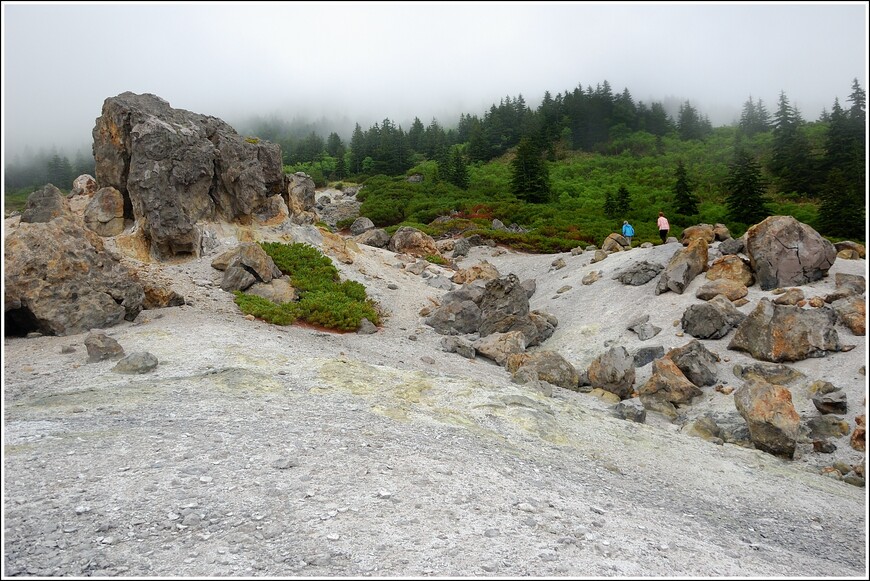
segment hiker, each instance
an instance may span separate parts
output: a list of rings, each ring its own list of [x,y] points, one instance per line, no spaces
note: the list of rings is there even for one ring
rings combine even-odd
[[[660,210],[659,215],[657,222],[657,225],[661,239],[663,244],[665,243],[668,235],[669,229],[669,223],[662,212]]]
[[[628,243],[628,247],[631,248],[631,240],[634,235],[634,230],[632,226],[628,221],[624,221],[622,228],[622,235],[627,239]]]

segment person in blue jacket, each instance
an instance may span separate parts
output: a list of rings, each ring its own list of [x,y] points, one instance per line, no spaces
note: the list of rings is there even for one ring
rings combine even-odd
[[[628,243],[628,247],[631,248],[631,240],[634,235],[634,229],[628,222],[624,220],[622,228],[622,235],[627,239]]]

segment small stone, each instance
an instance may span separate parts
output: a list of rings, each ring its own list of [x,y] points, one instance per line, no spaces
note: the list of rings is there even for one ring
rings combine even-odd
[[[340,536],[337,534],[328,534],[326,538],[331,541],[335,541],[339,540]]]
[[[198,480],[202,483],[211,483],[213,479],[212,477],[208,476],[201,476]]]
[[[392,493],[388,491],[384,490],[380,490],[377,494],[377,497],[381,499],[390,499],[392,495]]]

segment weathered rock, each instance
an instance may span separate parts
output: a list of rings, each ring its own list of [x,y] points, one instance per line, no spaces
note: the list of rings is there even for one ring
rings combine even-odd
[[[638,286],[645,284],[657,276],[664,268],[661,264],[645,261],[641,261],[636,264],[618,273],[614,278],[625,285]]]
[[[90,332],[87,336],[84,341],[88,354],[88,361],[92,363],[109,359],[118,359],[124,356],[124,349],[115,339],[102,332]]]
[[[802,372],[782,364],[762,363],[761,362],[745,366],[739,365],[734,365],[733,372],[734,376],[740,379],[747,381],[752,378],[762,379],[770,383],[781,385],[785,385],[807,377]]]
[[[720,223],[716,223],[713,228],[714,237],[716,241],[726,241],[732,238],[729,230],[726,225]]]
[[[356,218],[350,227],[350,231],[352,235],[357,236],[371,229],[375,228],[375,226],[371,220],[366,217],[362,216],[358,218]]]
[[[378,331],[377,326],[368,319],[363,317],[360,322],[359,326],[357,330],[357,334],[367,335],[374,334]],[[274,279],[273,284],[279,280],[280,279]]]
[[[691,226],[683,230],[680,241],[684,246],[688,246],[691,241],[697,239],[703,239],[708,246],[714,241],[715,237],[713,226],[709,224],[697,224],[699,225]]]
[[[718,295],[723,295],[731,302],[746,296],[748,293],[748,289],[743,283],[725,278],[720,278],[709,282],[700,287],[696,293],[696,297],[703,300],[709,300]]]
[[[729,333],[731,329],[740,324],[747,317],[742,312],[738,311],[728,299],[722,295],[718,295],[706,303],[691,305],[684,311],[681,320],[682,327],[684,331],[694,337],[704,339],[717,339],[723,337]]]
[[[839,438],[848,435],[850,431],[849,422],[840,417],[832,415],[823,415],[823,416],[811,418],[807,421],[807,426],[810,435],[813,439],[834,438]]]
[[[25,209],[22,214],[20,221],[22,224],[27,223],[43,223],[48,222],[67,213],[67,208],[63,194],[59,189],[52,184],[48,184],[41,189],[34,191],[28,196]]]
[[[827,295],[824,300],[827,304],[843,298],[864,294],[866,290],[866,281],[864,277],[860,275],[854,275],[842,273],[835,273],[835,291]]]
[[[601,277],[602,271],[590,271],[581,279],[581,283],[587,286],[592,284],[598,281]]]
[[[646,409],[639,398],[631,398],[622,400],[616,405],[615,410],[617,417],[638,423],[644,423],[646,418]]]
[[[521,286],[518,278],[513,273],[504,277],[488,281],[485,286],[485,291],[480,303],[482,322],[481,320],[480,333],[482,337],[494,332],[507,332],[532,323],[528,320],[529,308],[529,302],[526,290]],[[528,338],[532,338],[532,334],[524,333]]]
[[[473,346],[477,353],[494,361],[500,365],[505,365],[509,356],[515,354],[522,353],[526,346],[525,339],[522,333],[518,331],[511,331],[504,333],[492,333],[474,342]]]
[[[791,459],[794,454],[799,434],[800,418],[793,405],[790,391],[784,387],[756,379],[752,379],[734,392],[734,400],[738,411],[747,423],[752,440],[756,447],[769,453]]]
[[[685,425],[681,430],[682,432],[695,437],[698,437],[706,441],[714,443],[721,446],[724,442],[721,436],[722,430],[713,418],[709,416],[702,416]]]
[[[743,252],[745,248],[743,237],[736,239],[727,239],[722,241],[718,247],[721,254],[726,255],[735,255]]]
[[[817,410],[823,414],[847,414],[847,394],[841,390],[822,394],[817,394],[812,397],[812,401]]]
[[[536,310],[529,313],[528,317],[536,329],[536,334],[526,346],[533,346],[538,345],[553,335],[558,324],[557,318],[551,314]]]
[[[91,197],[97,191],[98,187],[96,180],[90,174],[81,174],[73,182],[70,192],[70,197],[81,196]]]
[[[667,357],[672,360],[688,379],[697,386],[713,385],[717,381],[716,367],[719,357],[708,350],[702,343],[694,339],[684,346],[672,349],[667,353]]]
[[[791,216],[770,216],[760,223],[750,227],[746,234],[746,252],[761,289],[766,290],[787,286],[799,286],[819,279],[826,275],[836,257],[836,250],[833,245],[808,225],[799,222]]]
[[[859,296],[853,296],[836,300],[830,305],[836,314],[837,320],[847,327],[855,335],[862,336],[866,335],[866,300]]]
[[[388,249],[395,252],[405,253],[417,257],[424,258],[427,256],[441,256],[434,241],[430,236],[415,228],[403,226],[394,233],[388,245]]]
[[[474,333],[479,329],[481,322],[481,311],[477,304],[470,300],[451,300],[445,302],[435,310],[425,319],[425,323],[441,334],[459,334]]]
[[[805,296],[803,292],[800,288],[788,288],[786,292],[776,297],[773,301],[774,304],[779,305],[796,305],[805,299]]]
[[[527,352],[523,353],[512,354],[507,357],[505,365],[507,371],[514,373],[521,368],[529,368],[536,373],[539,379],[563,388],[578,391],[579,376],[573,365],[567,361],[558,353],[551,351],[536,351],[531,353]]]
[[[633,361],[635,368],[643,367],[654,360],[664,356],[665,352],[663,346],[658,346],[642,347],[635,352],[633,356]]]
[[[709,267],[705,275],[707,279],[711,281],[725,279],[740,283],[745,286],[752,286],[755,281],[750,265],[740,257],[734,254],[730,254],[720,257],[714,260]]]
[[[707,268],[708,252],[707,243],[701,237],[691,240],[687,247],[676,252],[665,268],[656,287],[655,294],[657,295],[668,290],[681,294],[692,280]]]
[[[610,347],[610,349],[593,360],[587,371],[588,380],[593,387],[598,387],[616,394],[622,399],[631,398],[632,388],[636,376],[633,357],[629,355],[626,349],[622,346]]]
[[[200,251],[200,232],[195,223],[201,220],[245,221],[272,196],[281,193],[284,185],[280,148],[275,144],[244,139],[220,119],[170,107],[169,103],[155,95],[126,93],[105,100],[93,131],[97,183],[120,190],[125,202],[125,218],[134,218],[150,246],[151,255],[159,259],[182,255],[197,255]]]
[[[828,352],[842,350],[837,332],[834,328],[835,314],[830,308],[804,310],[795,306],[786,306],[774,305],[768,298],[763,298],[752,312],[737,328],[728,348],[748,352],[757,359],[774,362],[796,361],[812,357],[825,357]]]
[[[476,280],[482,280],[486,281],[496,279],[501,277],[496,267],[486,261],[482,262],[465,269],[461,269],[455,272],[451,279],[454,283],[460,284],[464,284],[472,282]]]
[[[630,246],[627,239],[619,233],[611,233],[606,237],[600,248],[606,252],[617,252],[629,249]]]
[[[352,238],[356,243],[380,248],[384,248],[389,244],[390,236],[383,228],[375,228],[366,231],[359,235]]]
[[[463,256],[467,256],[468,252],[473,245],[471,240],[467,238],[460,238],[455,241],[453,249],[453,257],[455,258]]]
[[[245,290],[256,282],[269,283],[274,278],[279,278],[283,275],[272,259],[262,248],[259,244],[246,242],[213,259],[212,266],[217,268],[226,264],[221,285],[222,289],[229,292],[235,290]]]
[[[476,355],[476,351],[473,346],[472,343],[462,338],[454,336],[447,336],[442,338],[440,343],[442,348],[445,352],[456,353],[468,359],[474,359]]]
[[[602,261],[606,259],[608,255],[608,253],[602,249],[598,249],[594,251],[593,258],[590,263],[596,263]]]
[[[296,289],[292,286],[290,276],[283,276],[274,278],[268,283],[260,282],[256,282],[245,290],[246,293],[264,298],[274,303],[279,304],[297,300]]]
[[[664,357],[653,361],[653,372],[648,381],[638,389],[639,395],[648,397],[657,398],[677,405],[690,403],[693,398],[703,393],[696,385],[689,381],[673,361],[667,357]]]
[[[839,252],[843,250],[850,250],[857,254],[857,257],[862,259],[866,257],[866,250],[865,245],[850,241],[842,241],[834,243],[835,250]]]
[[[142,309],[145,297],[143,288],[113,254],[106,252],[102,239],[84,227],[80,220],[68,216],[45,223],[24,223],[8,234],[5,241],[4,266],[4,305],[7,334],[15,335],[37,330],[47,335],[67,335],[112,326],[123,320],[133,321]]]
[[[158,359],[152,354],[148,352],[134,352],[120,360],[112,369],[113,372],[127,374],[143,374],[151,371],[158,366]]]
[[[99,235],[106,237],[119,235],[124,229],[124,201],[120,192],[112,187],[104,187],[95,192],[85,209],[83,218],[86,226]]]
[[[865,421],[866,415],[864,414],[855,417],[856,426],[850,438],[850,446],[854,449],[862,452],[866,451],[866,430]]]

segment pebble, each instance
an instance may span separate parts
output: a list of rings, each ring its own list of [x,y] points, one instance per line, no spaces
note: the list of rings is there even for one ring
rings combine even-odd
[[[377,494],[377,497],[383,499],[390,499],[392,495],[392,493],[388,491],[384,490],[380,490]]]

